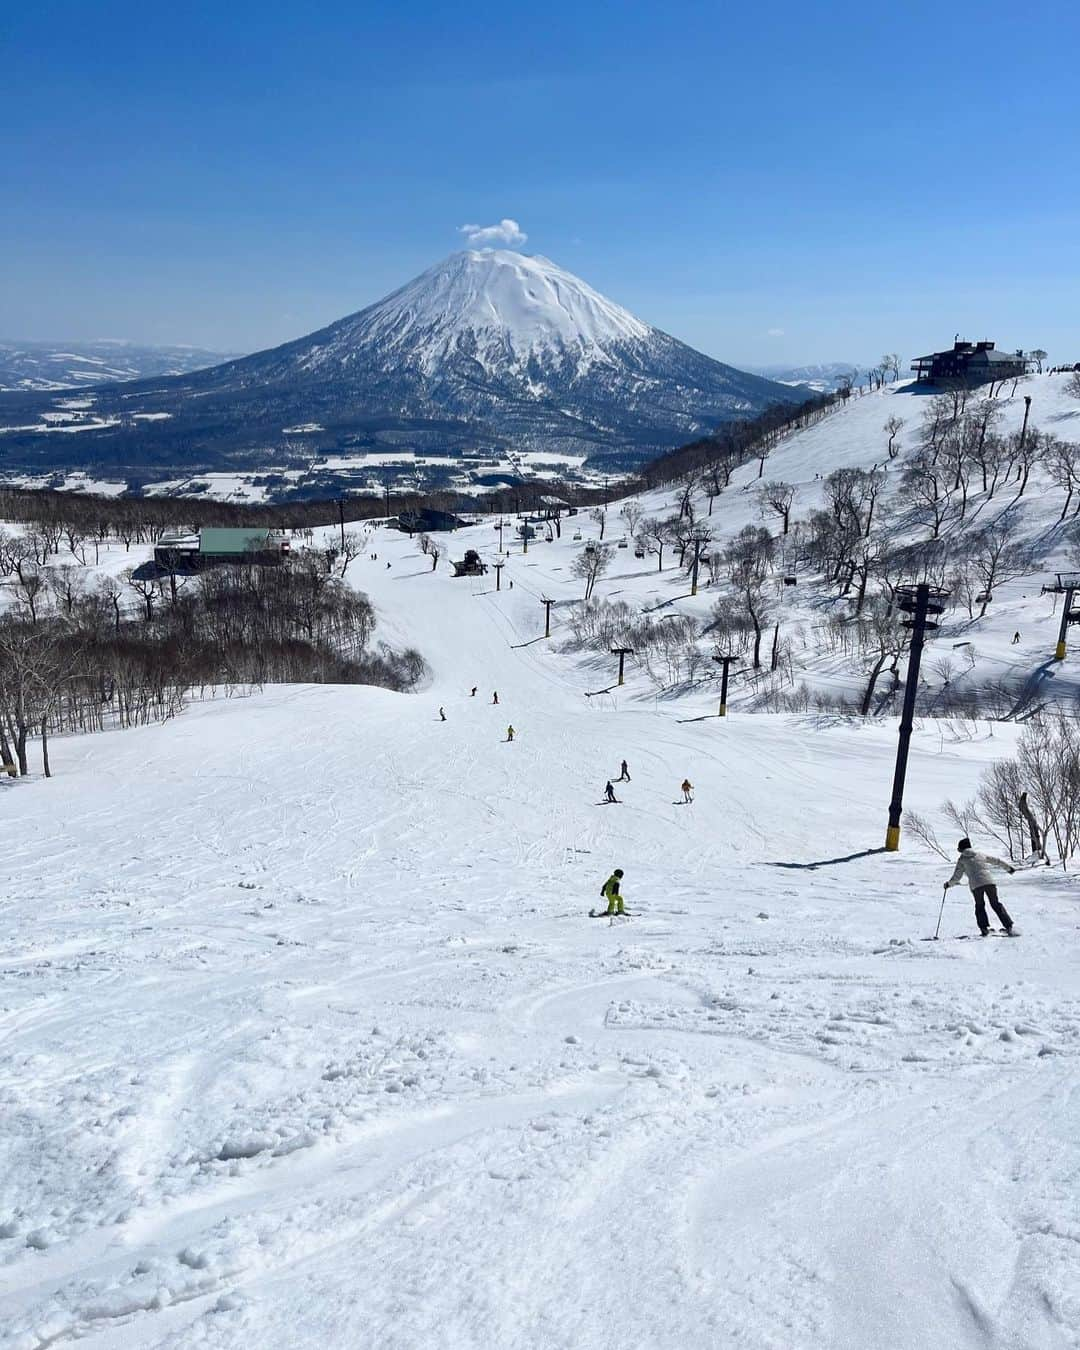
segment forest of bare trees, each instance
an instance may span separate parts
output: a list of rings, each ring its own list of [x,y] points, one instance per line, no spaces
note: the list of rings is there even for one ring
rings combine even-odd
[[[50,734],[140,725],[175,715],[188,698],[281,682],[365,683],[403,690],[413,686],[425,668],[419,654],[373,646],[374,614],[369,601],[328,570],[324,553],[301,551],[280,567],[239,566],[205,571],[192,576],[159,575],[151,568],[127,569],[118,577],[96,575],[82,562],[60,564],[54,560],[58,539],[49,529],[5,534],[0,541],[0,575],[10,602],[0,618],[0,758],[9,775],[29,772],[29,743],[39,741],[44,772],[50,774],[48,746]],[[79,559],[83,552],[68,541],[69,553]]]

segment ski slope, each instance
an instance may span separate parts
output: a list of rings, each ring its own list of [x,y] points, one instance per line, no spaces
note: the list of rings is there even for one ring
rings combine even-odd
[[[510,558],[502,586],[432,571],[413,541],[381,531],[348,575],[378,606],[381,636],[418,643],[433,674],[413,696],[357,687],[287,687],[199,704],[166,725],[53,742],[54,779],[0,783],[0,1347],[201,1347],[551,1350],[581,1346],[777,1350],[1053,1350],[1080,1345],[1080,1005],[1075,976],[1080,910],[1072,877],[1045,869],[1004,879],[1021,940],[956,941],[975,929],[966,892],[950,891],[941,943],[930,943],[947,866],[913,847],[881,855],[896,723],[790,716],[716,716],[712,685],[669,698],[639,680],[613,690],[613,660],[572,658],[542,639],[542,595],[554,599],[557,638],[575,544],[565,537]],[[982,767],[1011,748],[1015,727],[987,723],[969,737],[926,721],[914,738],[907,802],[938,820],[941,799],[969,795]],[[674,604],[679,584],[625,551],[601,591]],[[614,865],[624,867],[630,924],[584,917]],[[613,807],[598,803],[624,757],[632,773]],[[490,520],[449,545],[496,547]],[[695,802],[680,805],[682,778],[695,784]]]

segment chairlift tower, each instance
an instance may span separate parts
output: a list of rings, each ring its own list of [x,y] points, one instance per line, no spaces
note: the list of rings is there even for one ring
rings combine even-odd
[[[1080,624],[1080,608],[1074,607],[1075,596],[1080,587],[1080,572],[1055,573],[1055,584],[1042,586],[1042,593],[1060,594],[1064,595],[1064,601],[1054,660],[1061,661],[1065,659],[1067,651],[1067,629],[1072,624]]]
[[[943,614],[948,591],[923,583],[913,586],[898,587],[897,594],[899,608],[913,617],[904,621],[903,626],[911,628],[912,632],[898,745],[885,845],[886,852],[899,850],[903,798],[910,742],[912,734],[922,652],[926,633],[937,629],[939,625],[929,617]]]
[[[730,666],[736,659],[734,655],[722,653],[716,653],[712,659],[722,665],[722,673],[721,696],[718,712],[718,717],[725,717],[727,713],[727,706],[729,675]]]
[[[611,654],[619,656],[619,664],[617,685],[621,687],[624,683],[624,665],[625,655],[632,654],[635,650],[627,647],[611,648]]]

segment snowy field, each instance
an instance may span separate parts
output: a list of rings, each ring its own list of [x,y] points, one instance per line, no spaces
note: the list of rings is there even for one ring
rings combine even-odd
[[[414,541],[379,530],[348,576],[377,604],[382,638],[418,644],[433,674],[416,695],[353,687],[289,687],[202,703],[165,725],[52,743],[53,777],[0,784],[0,1347],[177,1348],[440,1350],[1056,1350],[1080,1346],[1080,897],[1071,874],[1042,868],[1003,881],[1021,939],[959,940],[976,931],[967,891],[950,891],[940,943],[931,942],[947,866],[906,839],[900,855],[882,855],[896,722],[715,713],[714,683],[669,697],[632,672],[625,689],[584,697],[613,683],[614,661],[571,656],[543,639],[543,595],[555,599],[555,638],[571,595],[572,525],[560,541],[514,552],[501,579],[454,579],[419,555]],[[981,769],[1013,748],[1016,727],[984,722],[974,734],[926,720],[915,735],[906,801],[942,829],[941,801],[971,795]],[[1008,659],[1035,664],[1055,624],[1015,584],[977,629],[989,654],[1024,614],[1024,645]],[[689,610],[685,582],[624,550],[599,592]],[[630,923],[587,918],[612,867],[623,867]],[[791,445],[768,473],[813,481],[814,450]],[[494,555],[491,521],[448,542],[454,558],[473,541]],[[616,806],[598,803],[624,757],[632,774]],[[861,434],[838,420],[824,469]],[[725,497],[724,530],[746,523]]]

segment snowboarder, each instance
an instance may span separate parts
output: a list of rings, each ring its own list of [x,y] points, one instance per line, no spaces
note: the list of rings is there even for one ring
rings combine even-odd
[[[608,780],[605,787],[605,798],[608,803],[617,803],[618,799],[616,798],[612,782]]]
[[[621,762],[621,767],[619,781],[631,781],[630,775],[628,769],[627,761],[624,758]]]
[[[499,705],[499,699],[497,691],[493,691],[492,705]]]
[[[1020,643],[1021,639],[1020,631],[1015,631],[1012,641],[1012,645],[1016,645]]]
[[[386,566],[388,570],[391,568],[391,562],[387,561]]]
[[[620,888],[621,880],[624,874],[622,868],[616,868],[611,876],[604,884],[601,890],[601,897],[607,900],[607,910],[600,912],[608,915],[625,914],[624,901]]]
[[[447,718],[443,707],[440,706],[439,711],[440,720],[443,722],[446,722]]]
[[[681,785],[681,789],[683,793],[683,803],[692,803],[693,799],[692,794],[693,786],[688,779],[684,779]]]
[[[515,730],[512,724],[507,727],[507,736],[506,738],[507,742],[513,742],[515,734]]]
[[[1000,921],[1006,933],[1013,934],[1013,921],[998,898],[997,888],[993,881],[991,868],[997,868],[1014,874],[1016,870],[1012,865],[991,855],[977,853],[972,847],[970,839],[965,837],[958,842],[959,857],[952,875],[945,885],[946,890],[966,878],[974,896],[976,920],[983,937],[990,931],[986,910],[987,900]]]

